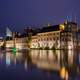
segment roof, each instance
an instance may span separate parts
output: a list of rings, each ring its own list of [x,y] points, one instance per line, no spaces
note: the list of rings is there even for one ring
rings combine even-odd
[[[68,22],[68,24],[72,24],[77,25],[77,23],[73,22]]]
[[[59,31],[59,25],[55,25],[53,26],[43,27],[40,31],[39,33],[48,32],[55,31]]]

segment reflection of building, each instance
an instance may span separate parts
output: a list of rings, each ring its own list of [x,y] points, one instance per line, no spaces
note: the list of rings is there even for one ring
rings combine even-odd
[[[34,64],[39,68],[51,70],[60,70],[60,66],[61,68],[60,63],[60,51],[58,50],[57,49],[55,53],[51,50],[31,50],[31,55],[32,63]],[[35,54],[34,55],[34,53],[35,53]]]

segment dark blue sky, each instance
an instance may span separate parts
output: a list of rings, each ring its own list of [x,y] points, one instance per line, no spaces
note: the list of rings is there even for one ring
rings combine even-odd
[[[21,31],[24,27],[24,25],[29,26],[36,26],[47,25],[49,23],[53,24],[54,26],[54,24],[63,23],[67,15],[68,16],[72,16],[73,20],[75,15],[77,16],[77,20],[79,24],[80,20],[79,18],[80,14],[80,0],[0,0],[0,29],[1,27],[0,32],[5,32],[6,25],[7,26],[8,26],[13,30]]]

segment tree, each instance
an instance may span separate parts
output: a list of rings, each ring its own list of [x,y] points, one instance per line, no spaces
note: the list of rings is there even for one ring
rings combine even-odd
[[[31,36],[27,37],[26,38],[27,48],[30,48]]]

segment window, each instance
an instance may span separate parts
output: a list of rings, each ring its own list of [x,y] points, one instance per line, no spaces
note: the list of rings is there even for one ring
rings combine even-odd
[[[55,35],[55,33],[52,34]]]
[[[40,39],[39,40],[40,42]]]
[[[42,41],[44,39],[41,38],[40,40]]]
[[[47,38],[44,38],[44,42],[46,39]]]
[[[55,38],[54,39],[55,41]]]
[[[56,34],[59,35],[59,33]]]
[[[52,40],[52,38],[49,39]]]
[[[59,37],[57,37],[57,40],[59,40]]]

